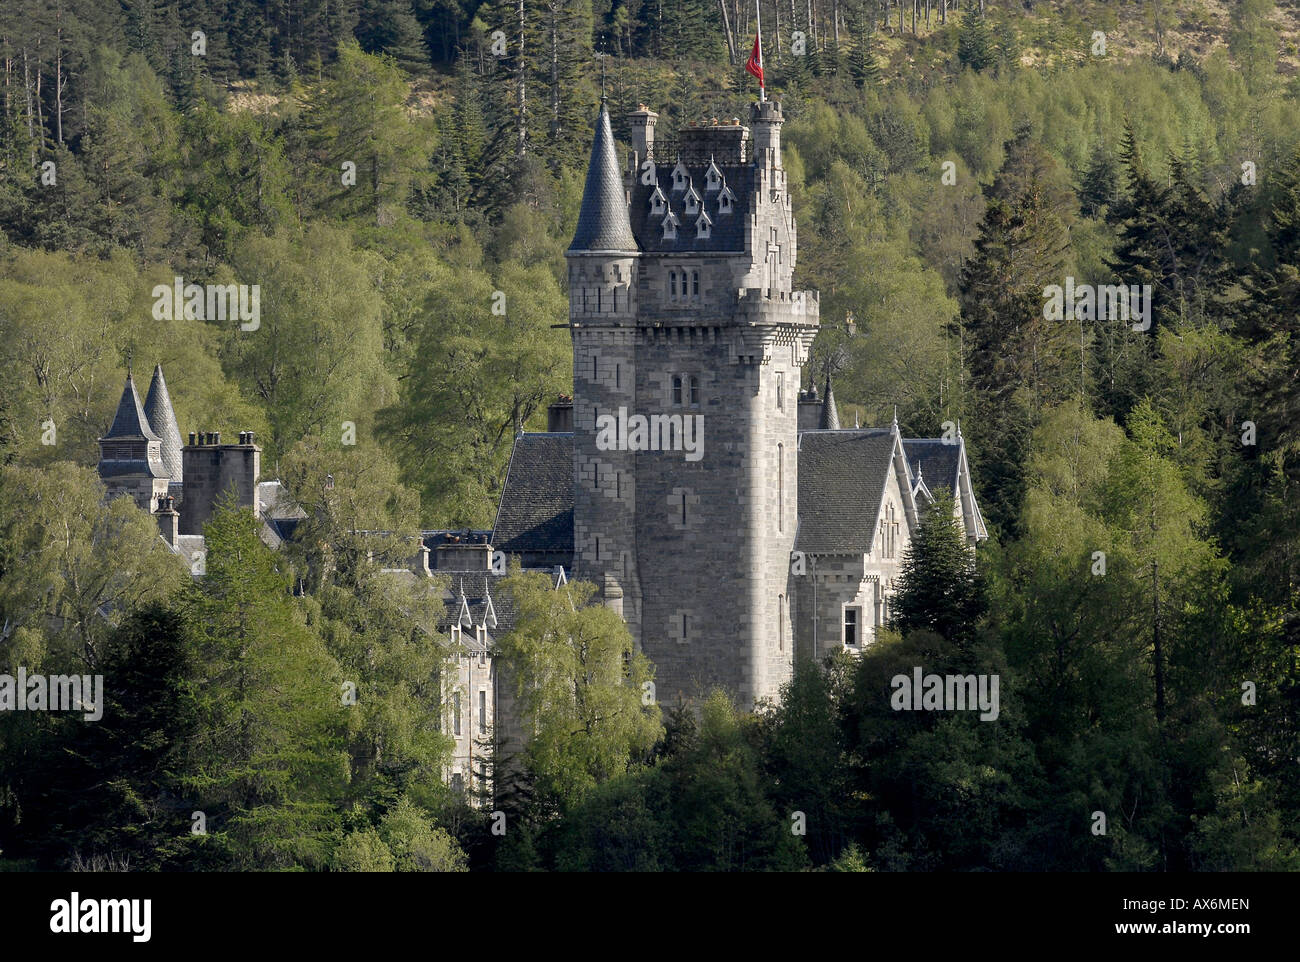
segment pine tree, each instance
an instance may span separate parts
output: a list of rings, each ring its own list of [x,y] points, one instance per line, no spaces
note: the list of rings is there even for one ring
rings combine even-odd
[[[969,641],[986,606],[981,579],[976,570],[974,553],[956,516],[953,494],[945,490],[937,493],[935,502],[924,509],[918,526],[904,554],[892,608],[893,616],[890,627],[905,633],[917,630],[932,631],[949,641],[960,643]]]
[[[1106,208],[1117,200],[1119,193],[1119,166],[1116,162],[1113,152],[1103,140],[1099,139],[1094,144],[1079,190],[1081,212],[1088,216],[1097,216],[1102,214]]]
[[[229,497],[223,497],[206,529],[206,569],[192,608],[197,637],[198,684],[195,693],[199,730],[188,749],[182,787],[195,809],[205,811],[211,842],[227,852],[231,867],[241,870],[324,866],[330,851],[330,837],[337,827],[335,802],[342,794],[341,737],[346,721],[342,674],[290,595],[287,565],[260,541],[258,517]]]
[[[964,65],[978,72],[994,65],[997,61],[992,36],[981,14],[973,6],[968,8],[964,15],[958,38],[958,59]]]
[[[849,58],[849,69],[856,85],[860,88],[866,87],[875,88],[880,86],[882,78],[880,68],[872,49],[871,41],[872,37],[871,22],[865,15],[859,14],[855,19],[853,30],[854,43]]]
[[[1059,170],[1044,150],[1023,134],[1008,146],[1008,157],[995,181],[972,259],[962,273],[960,296],[965,359],[973,395],[968,434],[983,477],[986,517],[1005,532],[1015,532],[1031,433],[1042,409],[1079,391],[1079,332],[1071,323],[1046,318],[1044,289],[1063,283],[1069,245],[1070,191],[1062,184]]]

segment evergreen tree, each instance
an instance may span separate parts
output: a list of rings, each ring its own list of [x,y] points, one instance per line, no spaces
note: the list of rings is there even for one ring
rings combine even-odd
[[[181,787],[193,809],[205,812],[210,843],[238,870],[325,866],[332,848],[330,840],[338,825],[336,804],[343,791],[342,733],[350,706],[343,699],[345,678],[291,597],[286,563],[259,540],[259,520],[232,497],[223,499],[204,530],[207,550],[205,575],[198,584],[191,611],[197,637],[196,666],[201,683],[195,689],[198,729],[186,753]]]
[[[974,553],[955,514],[953,495],[943,488],[936,496],[935,502],[924,509],[917,529],[904,553],[892,608],[891,627],[905,634],[914,630],[930,630],[951,642],[967,643],[972,637],[986,604],[981,579],[976,570]]]
[[[981,500],[987,517],[1001,531],[1014,534],[1032,431],[1043,405],[1058,402],[1078,389],[1079,333],[1069,323],[1047,317],[1045,289],[1063,283],[1069,242],[1066,226],[1071,216],[1068,192],[1055,165],[1042,149],[1023,134],[1009,146],[1007,159],[994,182],[973,258],[963,271],[961,282],[961,327],[972,395],[968,433],[984,482]]]
[[[854,41],[849,57],[849,71],[856,85],[860,88],[867,87],[876,88],[881,85],[882,75],[871,45],[872,32],[870,19],[860,13],[855,19],[852,32]]]
[[[997,53],[994,48],[993,38],[983,17],[974,6],[968,6],[959,29],[958,50],[958,59],[963,65],[979,72],[997,63]]]

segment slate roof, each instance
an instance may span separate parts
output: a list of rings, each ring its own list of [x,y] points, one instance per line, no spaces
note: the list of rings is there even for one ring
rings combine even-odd
[[[182,460],[182,442],[168,390],[160,365],[156,365],[143,409],[149,425],[161,441],[161,460],[170,480],[177,483],[183,481]]]
[[[643,185],[638,179],[631,192],[631,229],[641,250],[649,252],[743,252],[745,248],[745,227],[749,214],[749,203],[753,187],[754,169],[750,164],[718,165],[724,184],[735,197],[729,213],[721,213],[719,207],[720,190],[707,191],[706,172],[709,164],[698,165],[684,164],[690,179],[684,190],[674,190],[672,174],[678,159],[665,157],[656,161],[657,184],[666,198],[668,208],[679,220],[676,240],[664,240],[662,223],[668,212],[652,215],[650,199],[657,185]],[[708,239],[697,238],[697,214],[686,214],[685,199],[691,185],[702,198],[699,210],[706,212],[712,223],[711,235]]]
[[[596,126],[583,197],[574,238],[570,246],[570,252],[593,251],[635,251],[637,247],[629,222],[625,194],[607,108],[602,104]]]
[[[491,539],[493,547],[508,554],[553,553],[566,559],[571,558],[574,550],[573,435],[568,433],[524,433],[516,437]]]
[[[492,610],[495,615],[496,627],[488,627],[489,636],[501,636],[513,629],[517,613],[512,597],[502,586],[500,577],[487,572],[448,572],[448,589],[443,595],[445,605],[439,628],[444,631],[456,624],[460,610],[462,591],[474,625],[484,624],[490,596]],[[462,636],[462,641],[472,650],[477,650],[473,632],[467,629]]]
[[[799,517],[796,550],[815,553],[865,553],[871,549],[888,472],[892,469],[894,436],[889,429],[809,431],[800,434],[798,456],[798,495]]]
[[[903,448],[914,476],[920,474],[927,488],[932,491],[939,487],[947,487],[954,497],[959,493],[958,480],[961,446],[959,442],[946,442],[941,439],[903,439]]]
[[[132,376],[129,372],[126,382],[112,425],[103,439],[142,439],[150,441],[161,440],[151,428],[142,408]]]
[[[826,384],[818,428],[824,430],[838,430],[840,426],[837,407],[834,397],[831,379],[828,372],[826,379]]]

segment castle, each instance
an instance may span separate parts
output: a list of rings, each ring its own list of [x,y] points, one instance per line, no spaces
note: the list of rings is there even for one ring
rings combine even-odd
[[[904,552],[920,515],[944,487],[970,544],[986,537],[962,437],[904,439],[898,427],[841,429],[829,377],[822,393],[804,384],[804,367],[820,321],[817,293],[792,289],[798,239],[781,156],[782,106],[764,100],[751,106],[749,121],[685,127],[672,142],[656,140],[657,114],[643,106],[632,114],[629,162],[620,166],[607,108],[600,108],[575,236],[568,251],[569,329],[573,352],[573,394],[549,406],[547,432],[517,434],[492,531],[426,532],[408,576],[445,575],[446,627],[461,651],[443,717],[456,745],[449,781],[463,789],[481,780],[483,745],[521,738],[508,685],[493,660],[494,640],[511,629],[514,616],[493,556],[518,557],[523,566],[592,582],[654,665],[658,701],[669,705],[723,687],[745,708],[778,695],[797,659],[863,649],[885,623]],[[292,512],[276,483],[258,483],[259,450],[248,433],[235,446],[201,434],[183,448],[159,369],[142,411],[130,377],[112,427],[101,443],[100,472],[111,493],[128,493],[159,516],[164,538],[181,552],[191,548],[217,494],[233,483],[241,502],[262,515],[268,544],[292,535]],[[180,524],[172,520],[179,488]]]

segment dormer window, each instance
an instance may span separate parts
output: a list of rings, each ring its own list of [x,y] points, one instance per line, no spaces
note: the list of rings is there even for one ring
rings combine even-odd
[[[736,197],[729,187],[724,184],[721,189],[718,200],[718,209],[720,214],[731,214]]]
[[[677,239],[677,228],[679,225],[679,221],[675,214],[670,211],[664,219],[662,223],[663,231],[663,239],[668,240],[673,240]]]
[[[687,169],[679,157],[671,174],[673,183],[672,188],[674,192],[685,190],[691,181]]]
[[[692,185],[688,190],[685,197],[685,209],[687,214],[694,215],[700,213],[700,196]]]
[[[665,214],[667,209],[666,198],[661,189],[656,186],[650,197],[650,212],[651,216],[661,216]]]
[[[722,174],[715,162],[711,159],[709,166],[706,172],[706,193],[721,189],[723,179]]]
[[[706,212],[701,211],[697,223],[697,239],[708,239],[711,235],[711,231],[712,221]]]

